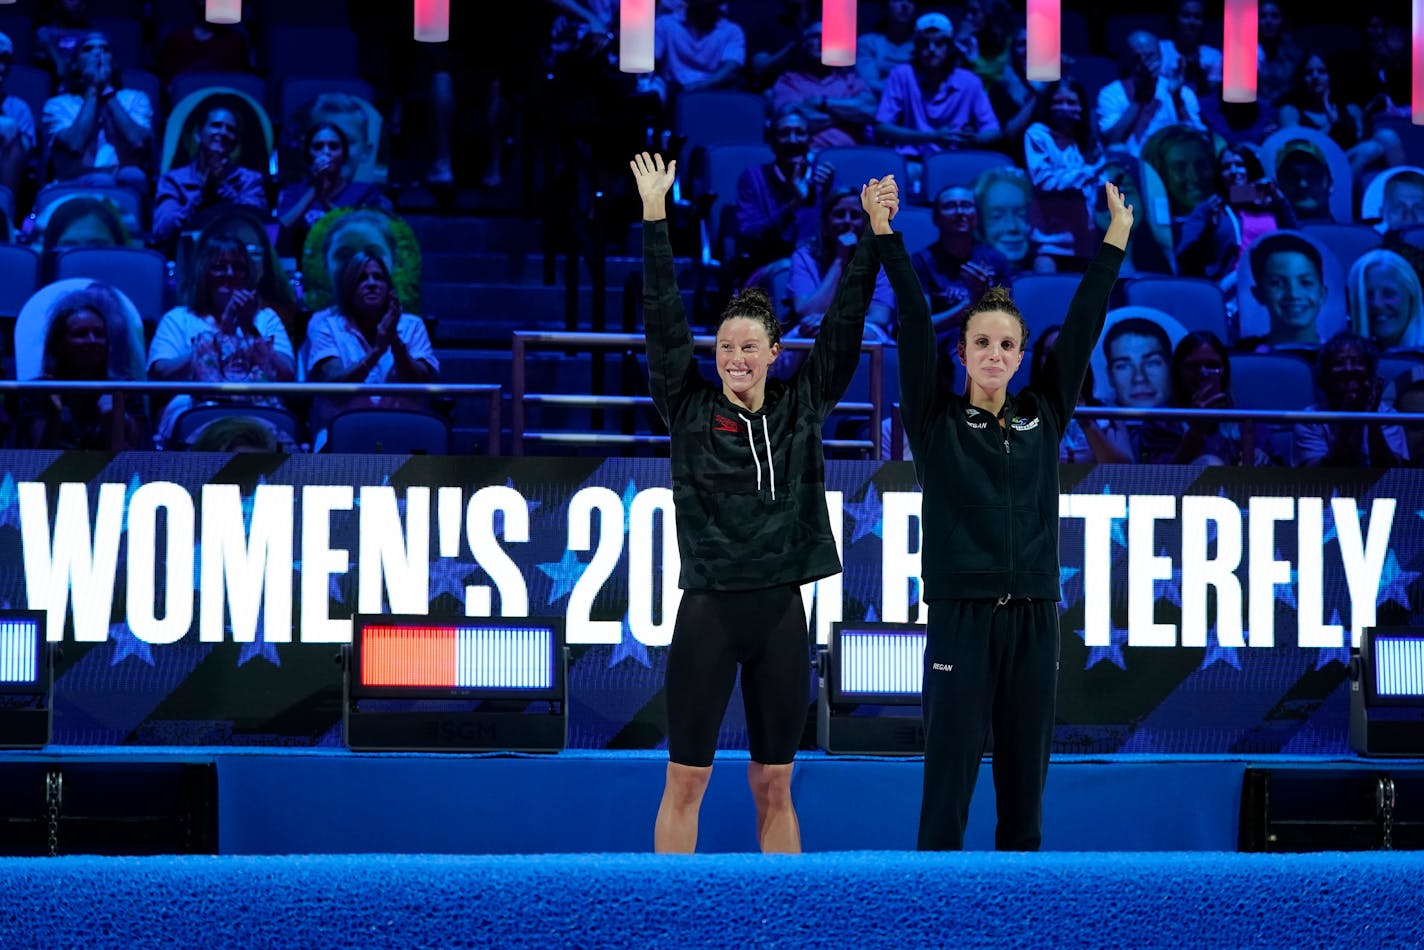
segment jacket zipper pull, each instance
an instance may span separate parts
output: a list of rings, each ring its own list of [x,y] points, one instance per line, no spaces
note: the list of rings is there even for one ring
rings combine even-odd
[[[1003,444],[1006,455],[1011,453],[1010,441],[1006,433],[1003,440]]]

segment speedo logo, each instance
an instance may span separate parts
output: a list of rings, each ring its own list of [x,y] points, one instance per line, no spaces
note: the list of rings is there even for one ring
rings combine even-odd
[[[953,670],[953,664],[942,663],[938,662],[932,662],[932,669],[936,671],[948,672]]]

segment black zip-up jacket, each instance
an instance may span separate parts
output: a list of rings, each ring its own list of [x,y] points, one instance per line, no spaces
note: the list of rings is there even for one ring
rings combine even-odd
[[[825,470],[822,435],[824,421],[846,390],[858,366],[864,320],[884,247],[904,247],[898,234],[875,238],[867,227],[826,314],[811,353],[789,380],[767,378],[764,405],[754,413],[727,400],[720,384],[703,378],[695,359],[694,344],[676,282],[666,220],[644,222],[644,316],[652,400],[670,431],[670,458],[683,589],[744,590],[805,583],[841,572],[825,499]]]
[[[936,389],[936,345],[928,308],[910,270],[883,261],[899,305],[901,410],[922,493],[923,575],[925,600],[1016,597],[1059,600],[1059,443],[1079,397],[1090,358],[1104,324],[1108,299],[1124,255],[1117,247],[1103,243],[1081,280],[1039,381],[1007,399],[999,419],[971,405],[964,395]]]

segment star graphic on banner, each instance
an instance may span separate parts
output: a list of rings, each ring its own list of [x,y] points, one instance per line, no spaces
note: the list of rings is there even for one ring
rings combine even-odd
[[[491,524],[493,533],[499,537],[504,537],[504,513],[502,509],[497,509],[492,513]],[[526,505],[531,521],[533,516],[542,503],[538,500],[530,500],[526,498]],[[505,487],[518,490],[514,484],[512,478],[507,478]]]
[[[547,602],[551,604],[569,594],[586,567],[573,551],[565,550],[560,562],[542,562],[536,566],[553,581]]]
[[[467,562],[441,560],[431,564],[429,573],[430,579],[429,598],[432,602],[442,594],[448,594],[463,604],[466,593],[466,578],[478,569],[478,564]]]
[[[1275,598],[1284,603],[1292,609],[1297,609],[1297,599],[1296,594],[1298,582],[1298,571],[1296,563],[1292,561],[1288,581],[1283,584],[1275,585]],[[1274,560],[1284,560],[1278,547],[1274,552]]]
[[[10,525],[20,528],[17,485],[11,472],[6,472],[0,483],[0,526]]]
[[[1348,646],[1328,648],[1319,648],[1314,670],[1318,671],[1333,662],[1338,662],[1348,668],[1350,660],[1350,650]],[[1334,609],[1329,622],[1333,625],[1342,625],[1338,609]],[[1350,637],[1350,632],[1347,627],[1344,632],[1344,637]]]
[[[254,658],[260,657],[266,660],[276,667],[281,666],[276,645],[265,641],[263,630],[263,611],[259,609],[256,634],[253,641],[241,643],[237,665],[241,667]]]
[[[863,496],[863,500],[859,502],[844,502],[844,510],[853,519],[854,525],[848,544],[855,544],[867,535],[881,536],[882,526],[882,507],[877,488],[873,482],[867,484]]]
[[[1337,527],[1333,511],[1333,507],[1329,502],[1338,496],[1338,489],[1332,489],[1330,497],[1323,506],[1322,517],[1323,522],[1322,543],[1327,544],[1338,537]]]
[[[240,505],[245,529],[250,535],[253,511],[255,506],[256,489],[268,484],[265,475],[259,475],[257,485],[251,493],[241,496]]]
[[[1066,609],[1070,603],[1066,592],[1068,581],[1080,573],[1080,569],[1071,567],[1060,566],[1060,588],[1063,592],[1059,605]]]
[[[1407,610],[1412,609],[1407,588],[1416,579],[1420,576],[1420,572],[1401,570],[1395,550],[1389,549],[1382,570],[1378,603],[1392,601]]]
[[[1127,521],[1126,515],[1130,506],[1125,505],[1124,512],[1124,517],[1112,519],[1111,536],[1111,541],[1125,549],[1129,546],[1125,533]],[[1113,491],[1110,486],[1105,484],[1101,494],[1106,495],[1112,495]]]
[[[1125,658],[1122,652],[1122,646],[1127,642],[1128,632],[1124,629],[1110,627],[1110,644],[1106,646],[1089,646],[1087,659],[1084,667],[1085,671],[1102,662],[1110,662],[1125,671],[1126,667]],[[1086,642],[1085,630],[1079,629],[1074,632]]]
[[[1233,667],[1238,671],[1242,670],[1239,652],[1243,647],[1230,647],[1220,644],[1216,627],[1214,626],[1208,630],[1206,651],[1198,670],[1203,672],[1216,662],[1223,662]],[[1243,642],[1245,636],[1243,631]]]
[[[346,573],[333,573],[328,575],[328,593],[330,600],[343,605],[345,604],[344,595],[341,586],[342,579],[350,575]],[[303,561],[299,559],[293,559],[293,569],[300,574],[303,570]]]
[[[1159,578],[1154,581],[1154,599],[1164,599],[1181,609],[1181,591],[1180,587],[1181,573],[1180,568],[1174,568],[1170,578]],[[1160,549],[1159,554],[1165,557],[1168,553],[1165,546]]]
[[[130,656],[136,657],[152,667],[155,663],[152,653],[151,645],[138,639],[131,631],[126,622],[110,623],[108,634],[109,640],[114,643],[114,648],[110,661],[111,667]]]
[[[637,640],[632,634],[625,616],[622,626],[622,632],[620,641],[614,645],[608,663],[608,667],[612,668],[624,660],[631,658],[646,668],[651,668],[651,664],[646,646]]]
[[[621,497],[622,506],[624,513],[624,533],[631,532],[631,510],[638,491],[637,487],[633,480],[629,479]]]
[[[138,473],[134,471],[126,486],[123,507],[123,511],[121,527],[121,533],[126,534],[128,527],[127,522],[130,502],[133,495],[142,485],[142,481]]]

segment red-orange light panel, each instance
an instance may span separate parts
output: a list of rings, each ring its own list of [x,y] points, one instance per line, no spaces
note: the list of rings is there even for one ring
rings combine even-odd
[[[554,685],[554,632],[548,628],[507,628],[503,627],[399,625],[367,625],[360,634],[360,684],[371,687],[545,689]]]

